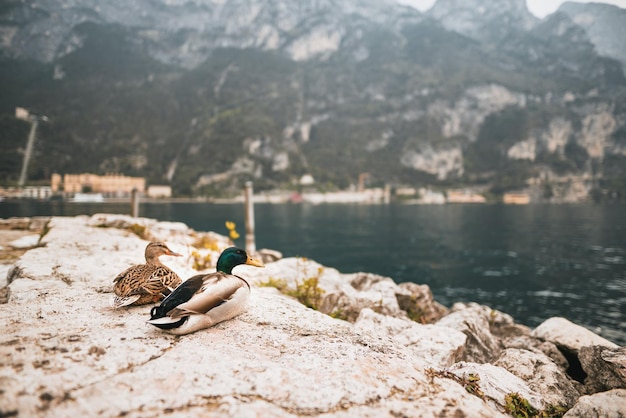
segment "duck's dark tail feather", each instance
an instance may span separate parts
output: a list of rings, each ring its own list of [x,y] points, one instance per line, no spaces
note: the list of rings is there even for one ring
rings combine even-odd
[[[174,319],[167,316],[158,318],[154,318],[154,317],[147,321],[149,323],[161,329],[167,330],[177,328],[181,326],[188,320],[189,316],[185,316],[181,318]]]
[[[158,306],[155,306],[151,309],[150,314],[151,317],[150,320],[153,320],[165,317],[167,312],[165,312],[165,309],[160,305]]]

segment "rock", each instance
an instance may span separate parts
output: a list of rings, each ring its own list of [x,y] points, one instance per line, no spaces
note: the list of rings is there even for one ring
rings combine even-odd
[[[40,235],[36,234],[31,235],[27,235],[20,238],[9,243],[12,248],[19,249],[25,249],[35,247],[39,244],[40,239]]]
[[[8,299],[7,298],[8,294],[7,290],[8,282],[8,274],[12,267],[8,265],[0,265],[0,304],[6,303]]]
[[[546,406],[541,394],[533,390],[521,379],[503,368],[488,364],[481,364],[465,362],[459,362],[447,370],[468,383],[467,390],[471,390],[486,398],[500,406],[505,406],[505,397],[509,394],[516,393],[525,399],[535,408],[541,410]]]
[[[267,249],[261,249],[257,250],[257,255],[261,260],[264,263],[274,262],[279,260],[283,258],[283,254],[280,252],[275,250]]]
[[[370,302],[374,302],[373,306],[365,306],[363,307],[373,308],[382,314],[406,318],[406,313],[400,308],[396,297],[397,285],[391,278],[369,273],[360,272],[352,274],[345,275],[345,277],[353,288],[358,292],[358,299],[365,305],[370,305]]]
[[[570,366],[566,358],[560,350],[553,343],[537,339],[528,335],[524,335],[505,339],[503,341],[505,348],[515,348],[529,350],[538,353],[542,353],[547,356],[558,366],[565,371]]]
[[[575,324],[564,318],[560,317],[553,317],[545,321],[532,331],[531,335],[536,338],[555,344],[567,359],[569,365],[567,369],[567,374],[576,381],[584,385],[587,374],[582,368],[578,355],[580,349],[584,347],[597,345],[612,348],[617,348],[617,345],[603,338],[583,327]]]
[[[145,263],[144,251],[148,241],[141,239],[136,235],[124,229],[96,227],[90,226],[90,218],[73,218],[53,217],[49,225],[50,230],[43,239],[46,246],[35,248],[25,253],[14,266],[13,281],[23,278],[60,281],[69,286],[79,282],[94,290],[112,292],[113,278],[131,265]],[[182,253],[185,257],[163,257],[163,262],[185,279],[196,272],[188,265],[190,249],[173,241],[167,244],[172,250]],[[9,301],[15,291],[11,285],[9,291]],[[71,254],[80,254],[72,257]],[[53,245],[53,249],[47,247]]]
[[[490,333],[490,329],[489,322],[482,309],[475,306],[466,306],[458,305],[452,312],[435,323],[436,325],[454,329],[462,332],[468,337],[464,354],[463,355],[463,360],[472,362],[483,363],[487,363],[497,358],[501,351],[502,347],[500,340]]]
[[[500,403],[485,400],[478,396],[474,395],[467,396],[469,393],[466,387],[451,379],[447,378],[433,376],[432,371],[429,370],[430,380],[429,385],[434,392],[440,392],[435,396],[424,397],[419,399],[412,398],[408,404],[403,409],[395,410],[389,410],[389,415],[369,415],[370,417],[375,418],[379,416],[386,416],[390,418],[401,417],[461,417],[484,418],[510,418],[510,415],[503,413]],[[354,415],[346,414],[345,417],[360,416],[369,416],[367,415]],[[485,409],[481,409],[481,406],[489,406]]]
[[[427,351],[418,356],[412,347],[359,329],[351,324],[310,309],[270,288],[254,288],[247,312],[232,320],[184,337],[175,337],[161,332],[145,323],[150,307],[142,306],[113,311],[108,306],[112,278],[125,267],[142,259],[146,241],[123,229],[90,226],[87,218],[55,218],[46,237],[47,246],[27,251],[12,270],[9,303],[0,306],[0,386],[0,414],[47,417],[60,416],[117,416],[140,417],[183,416],[210,411],[212,416],[298,416],[307,415],[383,417],[461,414],[480,417],[503,416],[499,410],[450,381],[433,386],[425,370]],[[310,263],[306,272],[300,269],[297,278],[320,274],[323,282],[333,291],[342,286],[352,295],[360,294],[338,272]],[[386,280],[370,278],[366,293],[372,292],[371,300],[380,300],[381,294],[395,301],[395,293]],[[288,259],[268,264],[267,270],[276,277],[290,277],[300,260]],[[236,273],[245,277],[255,269],[247,270],[242,265]],[[173,234],[169,246],[183,247]],[[408,329],[419,324],[405,320]]]
[[[400,283],[396,295],[399,307],[406,312],[409,318],[417,322],[426,324],[435,322],[448,313],[449,309],[435,301],[429,286],[427,285],[420,285],[413,283]]]
[[[28,230],[30,223],[30,218],[22,217],[14,217],[6,219],[0,219],[0,229],[19,230]]]
[[[149,227],[149,233],[153,240],[166,242],[173,241],[187,245],[192,245],[194,240],[193,230],[183,223],[179,222],[159,222]],[[182,238],[186,236],[186,240]]]
[[[317,308],[321,312],[353,322],[356,321],[362,309],[368,308],[383,314],[399,317],[406,317],[406,313],[399,308],[395,294],[397,285],[389,278],[368,273],[342,274],[335,269],[323,266],[313,261],[303,258],[295,257],[282,259],[276,262],[268,264],[265,269],[253,269],[248,276],[251,282],[259,284],[268,283],[281,287],[284,292],[292,294],[302,294],[308,292],[308,298]]]
[[[28,229],[32,231],[44,231],[50,221],[50,217],[32,217],[28,226]]]
[[[564,414],[562,418],[576,418],[580,417],[591,418],[622,418],[626,416],[626,389],[613,389],[613,390],[580,397],[574,407]]]
[[[579,349],[578,356],[582,369],[587,375],[584,381],[586,391],[590,394],[615,389],[626,389],[626,347],[622,347],[615,349],[602,346],[587,346]]]
[[[0,288],[6,287],[8,284],[8,274],[9,272],[12,268],[12,266],[8,265],[0,265]]]
[[[484,305],[473,302],[467,303],[462,303],[458,302],[453,305],[452,310],[453,312],[461,310],[470,310],[483,317],[488,321],[490,332],[495,336],[504,339],[509,338],[513,338],[530,334],[530,329],[526,326],[515,323],[513,317],[507,314]]]
[[[163,241],[169,244],[175,242],[180,245],[191,246],[204,239],[203,243],[210,243],[220,250],[230,246],[227,238],[215,233],[198,233],[190,228],[186,224],[179,222],[158,222],[153,219],[138,217],[133,217],[128,215],[99,213],[91,216],[86,223],[90,226],[102,228],[113,228],[122,230],[132,233],[145,240],[150,241]]]
[[[8,301],[0,306],[0,416],[30,416],[43,417],[72,416],[181,417],[206,414],[217,417],[247,416],[406,417],[443,416],[502,417],[505,394],[518,393],[539,409],[545,406],[541,397],[557,394],[549,380],[540,382],[528,372],[531,366],[553,378],[556,373],[537,347],[554,345],[532,338],[508,316],[476,304],[456,304],[450,314],[427,326],[410,320],[399,305],[397,295],[407,292],[388,278],[367,273],[345,274],[303,258],[289,258],[267,263],[265,270],[239,265],[235,273],[249,280],[253,291],[246,313],[203,331],[180,337],[169,335],[147,324],[150,305],[111,310],[108,305],[114,276],[130,265],[142,262],[147,241],[127,228],[127,219],[102,217],[51,218],[43,245],[26,251],[7,272]],[[176,223],[145,222],[147,235],[167,237],[170,248],[186,256],[163,260],[183,278],[197,273],[191,241],[212,239],[211,233],[199,233]],[[346,307],[350,321],[335,319],[261,284],[282,282],[289,290],[302,292],[302,283],[319,298],[317,307]],[[456,362],[469,357],[477,362],[498,358],[506,342],[528,352],[516,357],[508,350],[498,361],[526,378],[526,382],[503,368],[489,364]],[[622,353],[604,350],[599,355],[618,372]],[[517,359],[529,368],[513,369],[509,363]]]
[[[367,332],[376,335],[392,338],[395,342],[411,349],[416,358],[422,359],[424,363],[430,367],[445,368],[460,360],[464,349],[467,337],[462,332],[447,328],[434,325],[423,325],[407,319],[396,318],[380,314],[366,308],[362,310],[354,325],[357,330]]]
[[[530,389],[538,393],[542,394],[543,400],[548,404],[562,406],[568,409],[572,407],[580,395],[566,373],[553,362],[550,358],[543,354],[521,349],[507,348],[493,364],[507,370],[527,383]]]
[[[560,317],[553,317],[545,321],[532,331],[532,336],[542,340],[551,342],[562,349],[564,348],[572,352],[577,353],[579,349],[585,346],[591,346],[598,345],[616,349],[617,345],[603,338],[583,327],[575,324],[564,318]]]
[[[127,229],[134,225],[141,225],[147,227],[152,227],[157,223],[155,220],[151,219],[120,214],[115,214],[99,213],[91,216],[88,221],[87,225],[96,227],[105,228]]]

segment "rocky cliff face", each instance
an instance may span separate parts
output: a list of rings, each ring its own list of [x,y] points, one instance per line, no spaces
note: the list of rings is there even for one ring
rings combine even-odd
[[[592,43],[593,43],[601,55],[611,57],[620,61],[626,67],[626,50],[622,41],[626,36],[626,10],[612,5],[597,3],[583,4],[572,2],[566,2],[561,5],[558,11],[567,15],[578,25],[584,29]]]
[[[456,0],[438,0],[428,12],[430,16],[442,23],[444,27],[474,38],[486,40],[492,37],[495,30],[501,34],[516,30],[526,31],[532,28],[538,21],[528,10],[524,0],[487,1],[473,0],[468,1]]]
[[[624,172],[626,80],[619,62],[598,54],[596,42],[573,17],[561,12],[540,21],[531,17],[522,0],[473,3],[439,0],[427,16],[387,0],[364,0],[349,3],[323,0],[303,4],[276,0],[183,1],[101,2],[90,0],[35,0],[28,5],[13,1],[2,7],[0,71],[7,83],[0,101],[0,125],[7,134],[0,140],[2,181],[9,184],[19,174],[20,152],[29,124],[12,118],[16,105],[49,115],[53,123],[42,125],[30,177],[44,179],[53,172],[114,171],[147,177],[150,183],[171,182],[177,195],[223,195],[239,189],[243,180],[254,179],[258,189],[289,187],[305,173],[329,187],[344,188],[356,183],[360,173],[369,173],[372,185],[469,185],[488,182],[493,193],[523,188],[539,178],[596,176],[597,196],[620,196]]]
[[[390,0],[360,0],[348,3],[331,0],[320,0],[301,4],[276,0],[261,2],[245,0],[220,1],[216,0],[176,1],[161,0],[155,1],[143,0],[132,4],[119,0],[103,3],[93,0],[36,0],[24,8],[16,1],[13,8],[7,5],[2,46],[17,56],[48,62],[52,62],[84,46],[81,37],[74,32],[74,28],[86,22],[119,26],[132,29],[136,37],[135,42],[146,46],[154,58],[167,63],[193,68],[205,61],[216,48],[231,47],[286,51],[294,60],[305,60],[337,51],[340,43],[354,24],[374,22],[381,24],[389,23],[394,14],[388,11],[398,7]]]

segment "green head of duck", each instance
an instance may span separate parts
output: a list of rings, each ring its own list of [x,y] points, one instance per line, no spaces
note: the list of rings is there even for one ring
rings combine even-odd
[[[236,266],[244,264],[260,267],[264,267],[264,264],[260,261],[253,258],[248,255],[245,250],[237,247],[229,247],[223,251],[218,260],[217,265],[217,271],[228,274],[232,274],[232,269]]]

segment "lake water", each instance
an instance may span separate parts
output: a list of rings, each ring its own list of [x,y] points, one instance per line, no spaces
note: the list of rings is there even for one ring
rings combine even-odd
[[[457,301],[475,301],[510,314],[519,322],[533,327],[552,316],[563,316],[621,345],[626,345],[626,205],[536,205],[518,206],[496,205],[360,205],[256,204],[255,209],[257,247],[280,250],[286,256],[304,256],[345,273],[360,271],[372,272],[393,278],[397,282],[409,281],[429,285],[438,301],[448,306]],[[244,246],[244,209],[242,204],[171,203],[142,203],[140,216],[184,223],[199,231],[211,230],[226,235],[225,220],[235,221],[242,236],[237,241],[237,245]],[[21,216],[70,216],[102,212],[129,213],[130,204],[47,202],[23,201],[19,202],[0,202],[0,217]]]

